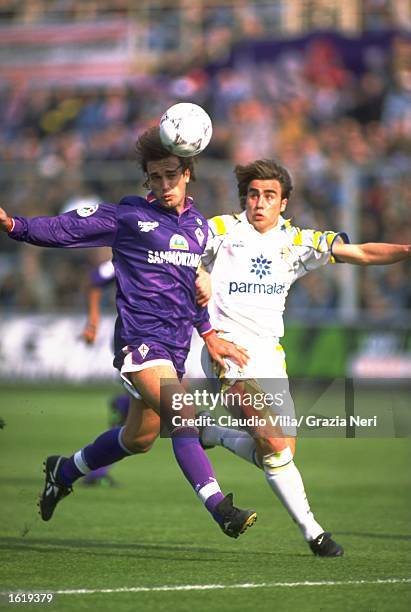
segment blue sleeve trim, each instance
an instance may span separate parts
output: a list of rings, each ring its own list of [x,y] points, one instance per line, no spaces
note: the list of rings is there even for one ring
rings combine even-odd
[[[333,250],[333,246],[337,238],[342,238],[342,239],[345,244],[349,244],[350,240],[348,234],[344,232],[340,232],[335,235],[335,236],[331,244],[330,249],[331,254],[334,259],[336,263],[343,263],[334,255]]]

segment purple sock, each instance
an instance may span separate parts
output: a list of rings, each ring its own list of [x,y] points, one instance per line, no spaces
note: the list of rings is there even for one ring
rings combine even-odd
[[[108,473],[110,466],[103,466],[86,474],[84,478],[86,482],[94,482],[94,481],[105,477]]]
[[[91,470],[107,466],[133,454],[124,449],[119,440],[120,433],[122,429],[120,426],[109,430],[100,435],[93,443],[85,447],[73,455],[62,464],[58,475],[63,484],[70,486],[79,478],[83,476]]]
[[[120,425],[124,424],[128,413],[130,399],[130,395],[120,395],[114,397],[111,401],[110,405],[111,409],[111,418],[113,426]]]
[[[191,434],[191,436],[187,436],[187,430],[176,430],[172,436],[172,441],[174,453],[177,461],[183,473],[201,499],[208,510],[218,522],[219,517],[214,512],[217,505],[225,497],[220,489],[210,462],[194,431]]]

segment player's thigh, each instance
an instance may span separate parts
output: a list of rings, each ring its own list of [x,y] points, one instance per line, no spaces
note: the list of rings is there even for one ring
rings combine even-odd
[[[296,438],[286,434],[281,426],[275,424],[273,417],[277,416],[271,405],[267,406],[264,405],[264,398],[266,395],[259,383],[253,380],[237,380],[230,388],[228,393],[239,400],[237,408],[250,424],[247,428],[248,432],[255,438],[257,453],[260,458],[266,455],[280,452],[289,447],[293,455],[295,451]]]
[[[195,408],[192,402],[190,403],[186,402],[186,391],[177,376],[175,369],[172,366],[163,365],[159,366],[155,366],[138,371],[129,373],[130,379],[147,404],[151,406],[156,413],[161,416],[162,424],[167,427],[170,432],[175,429],[174,417],[178,414],[182,422],[187,422],[195,416]],[[177,412],[175,407],[177,399],[179,407]]]
[[[131,398],[126,421],[123,432],[123,441],[127,448],[136,452],[144,452],[150,449],[160,432],[160,418],[156,412],[142,400]]]
[[[257,454],[260,459],[264,456],[269,454],[276,453],[283,451],[285,448],[289,447],[294,457],[296,445],[296,438],[292,437],[256,437],[256,444]]]
[[[140,394],[147,405],[151,406],[154,411],[159,415],[161,408],[174,391],[183,393],[184,389],[178,379],[175,369],[170,364],[150,367],[136,372],[130,372],[128,375],[131,381]]]

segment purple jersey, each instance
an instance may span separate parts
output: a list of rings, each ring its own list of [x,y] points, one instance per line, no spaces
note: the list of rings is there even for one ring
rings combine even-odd
[[[208,227],[206,219],[193,207],[191,198],[186,198],[186,207],[181,215],[164,207],[150,194],[147,199],[135,196],[125,196],[118,205],[104,204],[86,207],[54,217],[14,218],[15,224],[9,235],[14,239],[41,246],[62,248],[108,246],[112,247],[117,288],[116,301],[118,316],[115,329],[115,366],[121,368],[123,349],[134,350],[142,343],[162,343],[180,364],[184,362],[190,346],[193,324],[201,334],[211,328],[207,308],[197,307],[195,296],[195,283],[196,271],[207,241]]]

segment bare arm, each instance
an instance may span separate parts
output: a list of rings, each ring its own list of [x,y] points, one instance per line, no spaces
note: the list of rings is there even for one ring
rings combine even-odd
[[[224,358],[228,357],[241,367],[243,367],[247,364],[249,357],[247,350],[240,346],[219,337],[216,332],[213,330],[203,337],[205,343],[211,358],[224,368],[226,367]]]
[[[385,265],[399,262],[411,257],[411,245],[405,245],[382,243],[346,244],[338,242],[333,245],[332,250],[333,255],[341,262],[362,265]]]
[[[4,209],[0,208],[0,231],[7,232],[11,231],[11,230],[13,226],[13,220],[9,217]]]
[[[211,277],[209,273],[201,266],[197,272],[196,285],[196,293],[197,303],[201,306],[206,306],[211,298]]]
[[[100,306],[102,291],[100,287],[90,287],[88,294],[88,320],[82,334],[83,340],[88,344],[93,344],[96,338],[98,326],[100,318]]]

